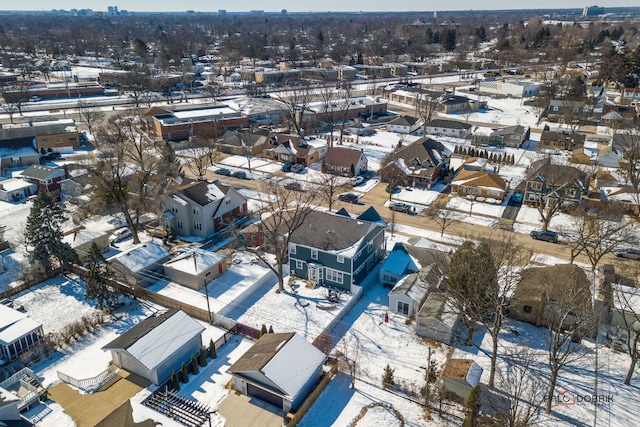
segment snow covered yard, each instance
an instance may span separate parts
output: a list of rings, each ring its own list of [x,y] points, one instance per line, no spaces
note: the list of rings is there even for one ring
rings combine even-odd
[[[622,384],[630,362],[628,355],[616,352],[606,347],[599,347],[598,352],[598,395],[612,398],[611,402],[598,404],[597,416],[598,424],[625,427],[637,424],[635,412],[632,408],[640,397],[640,389],[637,385],[637,373],[632,381],[632,385],[628,386]],[[547,342],[549,331],[545,328],[507,319],[506,323],[500,336],[500,342],[498,362],[500,368],[504,369],[504,355],[509,353],[520,354],[524,348],[531,349],[534,360],[532,373],[548,382],[549,376]],[[586,355],[559,372],[556,393],[567,392],[580,397],[594,395],[595,373],[595,346],[592,340],[583,340],[582,345]],[[594,425],[594,405],[577,399],[574,405],[553,404],[551,415],[546,415],[543,410],[537,422],[543,426],[559,426]],[[483,368],[481,383],[488,383],[490,363],[491,339],[489,335],[483,332],[479,332],[474,335],[474,341],[479,347],[459,347],[454,350],[452,357],[471,358]]]
[[[506,203],[497,204],[495,203],[490,203],[473,200],[473,201],[463,197],[452,197],[449,201],[446,207],[451,210],[467,213],[478,214],[484,215],[496,218],[501,218],[506,207]]]
[[[69,323],[80,319],[85,315],[96,311],[92,303],[85,300],[84,296],[85,290],[84,282],[74,275],[58,276],[47,280],[15,296],[13,300],[25,307],[29,317],[43,324],[44,333],[58,331]]]
[[[3,225],[6,227],[5,238],[14,245],[18,245],[21,244],[27,220],[32,204],[31,202],[25,202],[16,204],[0,201],[0,226]]]
[[[0,292],[10,289],[18,285],[18,280],[22,271],[22,264],[25,260],[24,255],[14,249],[8,249],[0,253],[1,261],[4,268],[4,272],[0,274]]]

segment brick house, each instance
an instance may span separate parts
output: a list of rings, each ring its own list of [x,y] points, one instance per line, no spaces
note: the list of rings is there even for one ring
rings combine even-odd
[[[358,176],[364,173],[368,170],[368,160],[363,151],[344,147],[329,147],[322,164],[322,171],[330,174],[346,176]]]

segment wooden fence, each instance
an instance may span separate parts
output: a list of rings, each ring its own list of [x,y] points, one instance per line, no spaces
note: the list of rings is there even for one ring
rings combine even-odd
[[[301,420],[315,402],[321,393],[332,379],[335,375],[338,369],[338,365],[335,361],[331,367],[330,371],[326,373],[315,388],[311,392],[303,402],[296,412],[289,419],[286,423],[286,427],[296,427]]]
[[[29,278],[21,284],[15,287],[6,290],[0,293],[0,299],[8,298],[25,290],[48,279],[52,278],[56,276],[61,273],[61,269],[56,269],[48,274],[43,273],[33,272]]]

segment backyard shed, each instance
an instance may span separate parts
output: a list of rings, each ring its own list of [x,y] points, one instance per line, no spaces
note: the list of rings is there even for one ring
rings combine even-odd
[[[197,290],[203,287],[222,274],[226,271],[225,256],[214,252],[197,248],[193,248],[164,263],[164,273],[167,279],[180,284]]]
[[[472,389],[480,383],[480,379],[483,371],[481,367],[471,359],[459,359],[451,358],[448,361],[441,375],[445,391],[454,395],[466,402]]]

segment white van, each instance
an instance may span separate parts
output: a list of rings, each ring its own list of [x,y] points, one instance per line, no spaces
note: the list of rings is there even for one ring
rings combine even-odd
[[[357,186],[363,183],[364,182],[364,178],[361,176],[356,176],[352,178],[351,178],[350,182],[352,186]]]

